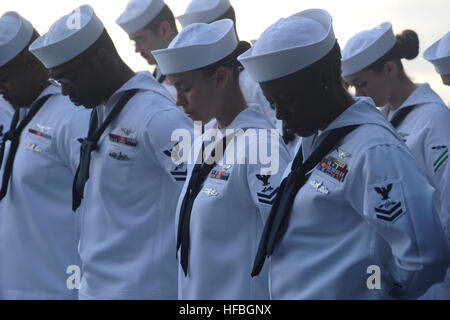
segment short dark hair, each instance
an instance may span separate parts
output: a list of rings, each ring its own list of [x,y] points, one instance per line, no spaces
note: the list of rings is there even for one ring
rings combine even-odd
[[[405,30],[400,34],[395,36],[397,40],[395,45],[384,55],[376,61],[363,70],[373,70],[379,72],[383,69],[386,62],[390,61],[394,61],[397,65],[399,69],[400,73],[399,74],[400,78],[407,79],[401,60],[404,58],[408,60],[411,60],[418,56],[419,50],[419,41],[418,36],[416,32],[412,30]]]
[[[330,84],[341,84],[341,60],[342,56],[341,53],[340,46],[337,40],[336,40],[335,44],[327,55],[311,65],[298,72],[304,77],[311,79],[320,72],[323,72],[323,70],[329,70],[329,73],[326,78],[330,80]]]
[[[236,25],[236,18],[235,11],[233,7],[234,6],[230,6],[230,8],[222,15],[215,20],[215,21],[225,19],[231,19]]]
[[[172,28],[177,32],[177,27],[175,22],[175,18],[172,11],[171,10],[166,4],[163,8],[153,20],[143,28],[148,29],[156,33],[158,31],[160,24],[164,21],[168,21]]]
[[[197,69],[199,71],[209,76],[215,73],[218,68],[223,67],[229,68],[233,70],[235,81],[239,78],[240,71],[243,68],[241,64],[237,59],[237,57],[249,49],[252,46],[247,42],[241,41],[233,52],[224,58],[210,65]]]
[[[33,33],[30,40],[23,50],[15,56],[15,57],[2,67],[11,66],[16,65],[17,63],[21,64],[24,60],[24,59],[27,55],[31,55],[34,57],[30,51],[29,53],[29,47],[36,39],[40,37],[40,35],[36,29],[33,29]]]

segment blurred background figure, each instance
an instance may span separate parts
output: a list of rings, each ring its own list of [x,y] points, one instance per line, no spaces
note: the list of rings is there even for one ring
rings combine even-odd
[[[153,75],[169,92],[174,99],[176,99],[176,91],[174,87],[167,82],[165,77],[160,71],[154,58],[150,52],[154,50],[167,48],[169,44],[178,33],[174,16],[170,8],[165,4],[163,0],[131,0],[122,14],[116,21],[129,36],[135,47],[136,53],[139,53],[143,58],[147,60],[148,64],[155,67]]]

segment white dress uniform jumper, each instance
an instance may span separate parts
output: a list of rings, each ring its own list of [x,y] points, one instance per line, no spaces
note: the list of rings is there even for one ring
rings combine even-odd
[[[77,249],[79,236],[78,217],[71,211],[71,193],[73,178],[79,161],[79,143],[77,139],[86,135],[89,112],[83,108],[76,108],[68,99],[60,94],[60,88],[50,86],[41,93],[36,102],[46,95],[50,97],[22,131],[6,195],[0,202],[0,288],[2,299],[78,299],[78,291],[72,286],[66,285],[70,275],[66,272],[71,265],[79,268],[81,264]],[[7,141],[7,145],[4,155],[2,173],[7,163],[11,143]]]
[[[260,129],[266,134],[251,141],[248,149],[257,148],[256,146],[267,145],[268,150],[279,147],[279,172],[267,175],[261,174],[262,163],[250,164],[248,151],[244,159],[239,159],[229,149],[225,149],[224,164],[213,164],[203,184],[199,186],[199,192],[192,205],[191,214],[187,224],[189,235],[188,243],[180,243],[181,248],[178,252],[179,268],[179,299],[190,300],[260,300],[269,299],[269,291],[267,273],[269,268],[265,268],[259,278],[251,278],[250,273],[263,227],[269,212],[285,167],[291,158],[278,134],[270,133],[268,121],[259,112],[257,106],[253,105],[241,112],[228,127],[221,130],[224,136],[226,129]],[[192,176],[193,166],[189,166],[187,179],[177,207],[177,228],[182,228],[182,218],[186,219],[180,212]],[[189,245],[189,249],[186,266],[182,266],[184,245]],[[274,139],[279,145],[271,145]],[[179,239],[184,234],[179,230]]]
[[[257,277],[267,255],[271,257],[269,279],[272,299],[364,299],[417,298],[433,284],[443,280],[450,258],[450,247],[433,204],[434,191],[401,138],[368,98],[357,98],[356,103],[346,109],[323,130],[303,139],[301,148],[281,185],[263,232],[252,274]],[[330,15],[325,10],[311,9],[280,20],[265,31],[252,49],[238,57],[254,79],[261,82],[282,78],[313,64],[329,53],[336,43]]]
[[[81,155],[73,190],[74,194],[73,201],[74,208],[81,204],[77,211],[80,216],[80,234],[79,251],[82,262],[83,275],[78,296],[82,299],[177,299],[177,263],[174,256],[175,244],[174,223],[176,203],[186,176],[186,168],[173,163],[170,156],[172,148],[180,141],[172,141],[172,133],[179,128],[192,132],[192,123],[175,105],[166,90],[147,72],[136,74],[111,95],[105,103],[96,107],[92,114],[88,137],[82,140]],[[30,50],[50,69],[71,60],[92,46],[104,31],[103,25],[90,6],[85,5],[76,10],[71,14],[79,14],[81,29],[67,28],[67,21],[72,15],[65,16],[54,23],[47,34],[39,38],[30,46]]]

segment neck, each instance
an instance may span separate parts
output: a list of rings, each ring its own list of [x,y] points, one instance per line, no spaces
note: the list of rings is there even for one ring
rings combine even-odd
[[[222,102],[219,109],[220,110],[216,117],[217,122],[220,129],[228,127],[236,117],[240,113],[247,108],[247,104],[245,99],[239,87],[233,90],[230,94],[225,94],[223,98],[219,100]]]
[[[334,101],[326,102],[324,103],[328,104],[333,107],[328,114],[327,120],[323,126],[321,126],[320,130],[324,130],[332,122],[337,118],[347,109],[351,106],[357,102],[352,97],[348,92],[348,91],[343,88],[339,86],[334,91],[334,92],[331,96]]]
[[[108,97],[104,100],[106,101],[120,88],[134,76],[135,76],[135,73],[124,63],[122,62],[118,64],[118,65],[112,73],[108,75],[109,80],[109,84],[107,88],[106,97]]]
[[[417,87],[411,80],[407,79],[407,81],[397,81],[392,87],[392,94],[387,104],[387,107],[392,111],[398,109],[406,100],[417,88]]]

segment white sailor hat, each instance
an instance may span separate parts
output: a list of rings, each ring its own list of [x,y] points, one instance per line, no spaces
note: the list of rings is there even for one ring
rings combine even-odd
[[[370,30],[366,30],[359,33],[350,38],[342,52],[342,76],[346,76],[354,74],[369,66],[385,55],[389,50],[393,48],[397,41],[392,29],[392,25],[390,22],[386,22]]]
[[[333,30],[331,17],[325,10],[319,9],[310,9],[280,20],[268,28],[261,36],[253,47],[238,57],[239,60],[254,80],[258,82],[263,82],[281,78],[301,70],[311,65],[326,56],[334,46],[336,41]]]
[[[160,0],[131,0],[128,4],[125,10],[121,16],[116,20],[116,23],[121,26],[124,31],[130,35],[140,30],[150,23],[161,11],[165,6],[164,1]]]
[[[216,20],[224,14],[231,6],[229,0],[192,0],[188,6],[186,10],[185,14],[178,17],[177,18],[182,26],[185,27],[193,23],[210,23]]]
[[[156,50],[152,52],[162,73],[168,75],[198,69],[212,64],[226,57],[234,51],[238,45],[238,41],[235,34],[233,21],[229,19],[223,19],[210,24],[200,23],[194,23],[183,29],[173,40],[169,45],[167,49]]]
[[[437,72],[442,75],[446,75],[450,74],[450,30],[446,35],[436,42],[429,47],[424,53],[424,58],[433,64]]]
[[[48,32],[34,41],[29,49],[44,65],[47,68],[53,68],[69,61],[73,59],[85,51],[98,40],[104,29],[103,24],[96,15],[92,7],[88,5],[84,5],[75,10],[71,13],[61,18],[51,26]]]
[[[29,43],[33,35],[34,29],[31,23],[15,12],[6,12],[0,19],[0,68],[15,58]]]

